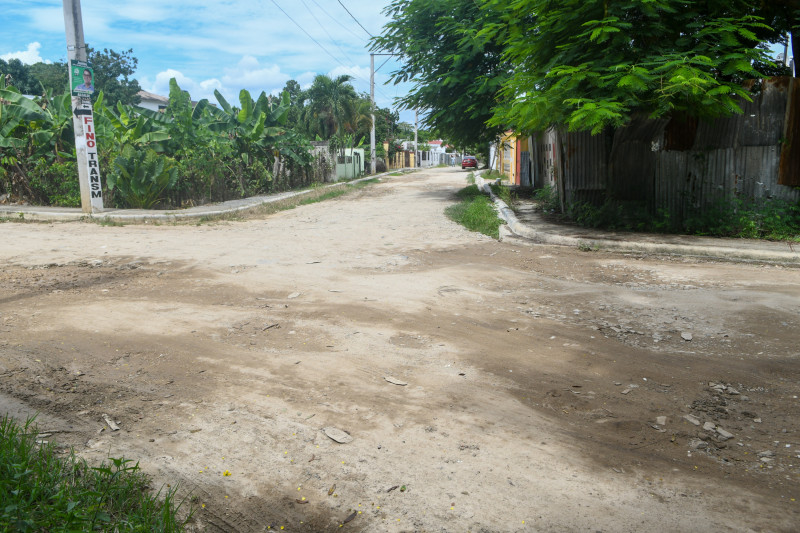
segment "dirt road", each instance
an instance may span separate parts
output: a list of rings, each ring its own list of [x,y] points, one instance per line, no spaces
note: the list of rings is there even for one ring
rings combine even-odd
[[[40,428],[92,460],[122,456],[137,459],[158,485],[178,482],[195,497],[197,531],[515,532],[520,531],[797,531],[800,527],[800,269],[594,252],[494,240],[465,231],[442,214],[466,175],[454,169],[439,169],[389,179],[346,197],[258,218],[198,225],[0,224],[0,408],[20,417],[39,410]],[[340,444],[325,434],[340,430]],[[113,432],[102,415],[120,424]]]

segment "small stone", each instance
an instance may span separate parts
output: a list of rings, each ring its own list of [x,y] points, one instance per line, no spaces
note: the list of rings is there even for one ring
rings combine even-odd
[[[622,384],[622,382],[621,382],[616,381],[612,383],[616,386],[621,386]]]
[[[629,387],[621,391],[621,394],[626,395],[632,391],[634,389]]]
[[[682,332],[681,334],[681,338],[686,341],[692,341],[693,337],[691,333],[687,332]]]
[[[716,429],[716,425],[714,423],[710,422],[705,422],[703,425],[703,429],[709,431],[713,431]]]
[[[729,395],[740,395],[739,391],[731,387],[728,387],[726,391]]]
[[[688,414],[683,416],[683,418],[692,424],[697,426],[701,425],[699,419],[694,416],[690,414]]]
[[[656,418],[656,424],[663,426],[666,424],[667,418],[666,416],[659,416],[657,417]]]
[[[326,435],[333,440],[339,443],[346,444],[352,442],[353,437],[347,433],[334,427],[327,427],[322,429]]]
[[[703,439],[694,438],[689,441],[689,446],[690,448],[695,450],[704,449],[708,448],[708,443],[702,440]]]
[[[298,292],[293,292],[286,297],[289,299],[294,299],[300,296],[300,293]]]
[[[753,422],[756,423],[762,423],[762,419],[760,418],[754,418]]]
[[[761,458],[766,457],[775,457],[776,453],[774,451],[770,450],[767,450],[760,452],[756,455]]]
[[[716,430],[718,435],[721,440],[727,440],[733,438],[734,435],[727,431],[721,428],[717,428]]]

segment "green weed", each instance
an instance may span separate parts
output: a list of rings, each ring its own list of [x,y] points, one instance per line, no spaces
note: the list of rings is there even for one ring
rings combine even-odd
[[[536,190],[533,196],[534,200],[538,203],[540,208],[545,212],[551,213],[560,210],[560,200],[558,190],[557,188],[546,184],[543,188]]]
[[[491,200],[481,193],[476,185],[471,185],[457,192],[460,202],[445,209],[445,213],[449,218],[470,230],[479,232],[494,238],[499,238],[499,227],[504,223],[498,217]]]
[[[6,416],[0,422],[0,525],[0,531],[42,531],[57,532],[80,531],[147,531],[180,532],[193,513],[190,508],[185,519],[178,518],[178,513],[185,500],[176,501],[176,488],[162,489],[153,494],[149,491],[149,479],[131,459],[113,458],[97,467],[90,467],[84,460],[76,458],[73,452],[62,458],[58,456],[53,443],[37,444],[33,419],[28,419],[23,426]]]
[[[492,192],[510,207],[512,206],[514,199],[510,188],[506,186],[502,185],[496,185],[494,183],[490,185]]]
[[[623,202],[608,200],[599,206],[587,203],[575,203],[568,208],[568,217],[581,226],[605,229],[662,233],[678,233],[709,236],[780,240],[800,242],[800,204],[777,199],[754,201],[745,201],[739,197],[696,208],[688,206],[681,217],[661,207],[654,212],[642,202]]]

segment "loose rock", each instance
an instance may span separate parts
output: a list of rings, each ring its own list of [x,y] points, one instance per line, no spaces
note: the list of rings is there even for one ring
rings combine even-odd
[[[721,428],[717,428],[716,430],[720,440],[727,440],[733,438],[734,435],[725,430]]]
[[[344,444],[352,442],[353,437],[347,433],[334,427],[327,427],[323,428],[323,432],[330,438],[336,442]]]
[[[683,416],[683,418],[692,424],[698,426],[700,425],[700,420],[698,419],[694,416],[690,414],[688,414]]]

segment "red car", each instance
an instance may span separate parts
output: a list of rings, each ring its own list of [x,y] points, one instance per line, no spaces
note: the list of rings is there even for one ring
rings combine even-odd
[[[473,168],[477,169],[478,163],[476,157],[472,156],[464,156],[462,160],[461,167],[462,165],[462,170],[468,168]]]

